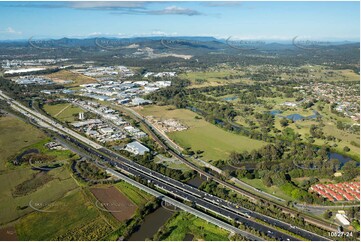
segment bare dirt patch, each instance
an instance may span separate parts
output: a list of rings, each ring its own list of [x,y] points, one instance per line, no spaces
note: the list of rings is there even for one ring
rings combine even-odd
[[[116,189],[115,187],[111,186],[112,187],[92,188],[90,190],[98,200],[96,206],[100,209],[108,211],[119,221],[124,221],[132,217],[137,208],[137,206],[131,202],[128,198]]]
[[[1,228],[0,231],[0,241],[17,241],[18,239],[15,228],[13,227],[9,227],[5,228]]]

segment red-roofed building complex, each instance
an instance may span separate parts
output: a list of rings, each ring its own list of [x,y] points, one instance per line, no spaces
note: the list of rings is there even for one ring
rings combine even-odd
[[[344,183],[332,184],[318,184],[311,186],[310,191],[319,194],[319,195],[328,199],[331,201],[352,201],[356,200],[360,201],[360,184],[357,182],[342,182]]]

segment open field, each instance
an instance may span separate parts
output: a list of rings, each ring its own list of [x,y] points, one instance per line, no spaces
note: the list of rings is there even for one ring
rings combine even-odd
[[[228,241],[229,232],[218,227],[194,216],[185,212],[180,212],[173,215],[155,236],[155,239],[159,240],[174,241],[182,241],[188,236],[192,235],[193,239],[191,240],[222,241]]]
[[[90,192],[91,191],[100,203],[97,203],[98,207],[110,212],[118,221],[124,221],[132,217],[136,209],[136,205],[134,204],[125,196],[117,189],[112,186],[110,187],[102,188],[98,187],[90,188]]]
[[[245,73],[239,72],[237,72],[233,70],[228,70],[224,69],[226,70],[215,71],[195,72],[193,72],[183,73],[178,76],[181,78],[187,79],[191,81],[191,86],[189,87],[195,87],[197,88],[209,86],[216,86],[239,82],[242,80],[240,79],[228,79],[230,80],[224,79],[227,77],[233,74],[243,75]],[[205,81],[203,82],[198,82],[196,81],[200,79]]]
[[[209,123],[202,119],[195,119],[196,114],[190,110],[182,109],[172,109],[168,106],[157,106],[153,105],[151,106],[147,106],[142,109],[136,109],[144,116],[152,115],[161,119],[165,119],[174,118],[190,128],[184,131],[168,133],[168,136],[181,146],[185,148],[188,147],[195,151],[200,150],[204,151],[203,155],[203,159],[208,160],[226,159],[231,151],[250,151],[261,147],[267,143],[246,137],[228,132],[214,125]]]
[[[314,79],[318,81],[334,82],[341,81],[352,81],[359,80],[360,76],[352,70],[350,69],[339,70],[335,69],[328,69],[327,67],[319,65],[305,65],[299,68],[307,71],[308,69],[309,73],[300,75],[302,76],[309,79]],[[294,74],[290,75],[286,73],[283,73],[279,76],[281,76],[283,80],[291,80],[294,78]]]
[[[52,156],[56,156],[57,157],[56,160],[59,161],[65,161],[67,160],[74,155],[70,150],[51,150],[46,147],[45,144],[52,141],[51,138],[46,138],[26,148],[29,149],[36,149],[41,153]]]
[[[22,218],[16,225],[16,229],[20,240],[84,240],[98,239],[105,235],[105,233],[110,232],[110,228],[99,215],[99,212],[93,203],[89,201],[89,200],[80,188],[69,193],[62,198],[48,205],[44,210],[49,212],[34,212]],[[92,229],[88,231],[89,225]]]
[[[151,200],[153,196],[146,193],[133,186],[122,181],[119,182],[114,185],[135,204],[139,207],[145,204]]]
[[[22,149],[35,143],[45,138],[45,135],[41,131],[17,118],[12,116],[6,116],[4,117],[0,117],[0,163],[0,170],[5,169],[6,161],[10,156],[14,155]]]
[[[331,82],[338,81],[352,81],[359,80],[360,76],[353,71],[349,69],[342,70],[332,69],[326,69],[325,67],[321,66],[304,66],[301,68],[305,68],[311,71],[311,76],[315,78],[319,78],[322,81],[327,81]]]
[[[258,189],[269,194],[271,194],[275,196],[283,199],[287,201],[293,201],[296,200],[286,194],[278,187],[274,185],[270,187],[265,186],[263,183],[262,179],[252,179],[242,178],[240,180],[252,186],[253,187]]]
[[[65,84],[65,86],[71,87],[75,87],[80,85],[89,83],[93,83],[97,82],[97,80],[93,78],[85,76],[81,74],[66,70],[61,70],[61,71],[47,75],[47,77],[51,78],[54,82],[56,82],[60,84],[64,82],[65,81],[69,80],[73,81],[73,83]]]
[[[15,228],[13,226],[9,226],[11,227],[0,228],[0,239],[3,241],[18,241],[18,239]]]
[[[61,103],[63,104],[50,105],[48,104],[44,105],[44,110],[50,115],[63,122],[72,122],[76,121],[76,117],[72,116],[79,113],[80,112],[84,112],[84,110],[69,103]]]
[[[54,169],[48,172],[48,175],[52,177],[51,181],[47,181],[45,185],[34,184],[34,191],[23,196],[14,197],[13,192],[18,185],[27,181],[28,180],[33,179],[33,175],[40,172],[32,170],[28,167],[21,167],[0,175],[0,183],[2,184],[0,190],[0,210],[3,212],[0,220],[0,224],[5,224],[29,213],[34,212],[34,209],[30,207],[30,204],[36,204],[36,208],[43,209],[41,208],[55,201],[63,196],[68,192],[78,187],[77,185],[66,168],[62,167]]]
[[[174,158],[167,158],[161,155],[159,155],[155,157],[155,161],[156,163],[160,163],[171,169],[187,171],[190,171],[191,169],[183,163],[178,160]]]

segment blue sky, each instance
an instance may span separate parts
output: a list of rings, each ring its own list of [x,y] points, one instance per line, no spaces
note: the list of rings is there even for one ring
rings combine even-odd
[[[271,40],[289,40],[296,36],[301,36],[308,39],[323,40],[346,40],[359,41],[360,29],[360,8],[358,0],[353,2],[202,2],[0,2],[0,40],[11,39],[46,38],[108,36],[124,37],[139,36],[212,36],[220,38],[258,39]]]

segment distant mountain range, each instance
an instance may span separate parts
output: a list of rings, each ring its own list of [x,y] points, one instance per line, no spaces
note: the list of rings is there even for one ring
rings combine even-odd
[[[30,39],[6,40],[0,40],[0,43],[28,43],[29,41],[50,41],[62,43],[67,43],[82,44],[87,45],[87,43],[93,43],[97,40],[106,40],[124,42],[131,42],[138,43],[136,42],[158,41],[163,40],[184,41],[213,42],[217,42],[226,43],[228,39],[228,41],[245,41],[243,42],[256,41],[263,42],[266,44],[292,44],[292,39],[288,40],[271,40],[245,39],[245,40],[229,38],[229,39],[210,37],[212,36],[151,36],[147,37],[131,37],[127,38],[107,37],[100,37],[78,38],[68,38],[66,37],[58,39],[52,38],[34,39],[30,38]],[[327,42],[333,45],[338,45],[355,43],[359,43],[359,41],[351,41],[347,40],[341,41],[322,40],[323,42]]]

